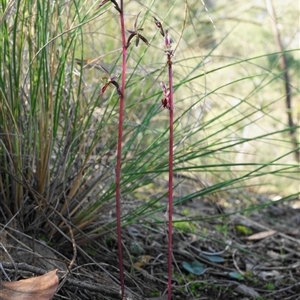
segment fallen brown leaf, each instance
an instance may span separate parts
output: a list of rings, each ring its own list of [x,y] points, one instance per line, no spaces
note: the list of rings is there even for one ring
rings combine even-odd
[[[0,300],[31,300],[35,299],[42,300],[47,300],[51,299],[54,295],[58,285],[58,276],[56,275],[57,269],[47,273],[43,275],[13,282],[0,282]]]
[[[273,230],[267,230],[269,231],[265,231],[255,234],[251,235],[247,237],[247,240],[260,240],[266,238],[275,234],[277,232]]]

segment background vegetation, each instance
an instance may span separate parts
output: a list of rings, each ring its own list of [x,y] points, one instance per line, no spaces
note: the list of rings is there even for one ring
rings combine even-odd
[[[276,200],[296,206],[299,196],[299,78],[300,74],[299,27],[294,25],[299,16],[298,1],[272,1],[277,14],[276,25],[280,32],[283,49],[279,49],[269,13],[263,1],[205,1],[205,6],[196,0],[178,1],[125,1],[125,20],[127,29],[133,28],[137,14],[141,11],[138,27],[143,27],[143,34],[150,43],[149,47],[141,42],[136,48],[134,42],[128,49],[128,73],[126,85],[122,175],[122,209],[124,226],[143,220],[164,228],[165,223],[168,159],[168,114],[161,107],[162,92],[159,83],[167,78],[166,62],[162,39],[153,21],[153,15],[160,20],[172,35],[176,49],[173,60],[175,113],[174,167],[176,172],[175,203],[180,208],[194,199],[200,202],[206,199],[229,210],[224,213],[237,213],[244,209],[249,211],[259,209],[261,204],[254,195],[265,195],[263,205],[271,205]],[[0,24],[0,167],[1,233],[9,229],[39,241],[44,240],[55,250],[60,259],[67,257],[70,269],[76,257],[76,245],[85,262],[97,258],[99,252],[93,243],[88,250],[83,246],[111,233],[115,226],[114,210],[118,99],[117,91],[110,85],[103,96],[100,90],[108,79],[102,65],[113,75],[120,75],[121,39],[118,15],[111,2],[98,9],[99,2],[78,0],[65,2],[38,0],[2,2]],[[177,223],[202,219],[197,212],[193,215],[188,212],[185,216],[176,216]],[[291,108],[286,107],[286,82],[290,88]],[[287,68],[283,69],[279,59],[286,56]],[[288,112],[292,115],[293,127],[288,124]],[[289,83],[284,76],[287,71],[289,75]]]

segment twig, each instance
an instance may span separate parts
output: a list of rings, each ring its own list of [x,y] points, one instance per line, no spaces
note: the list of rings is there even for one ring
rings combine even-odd
[[[285,96],[286,110],[288,121],[289,130],[292,142],[294,146],[295,151],[294,152],[295,158],[297,162],[300,162],[299,140],[297,140],[296,127],[293,121],[292,112],[292,99],[291,94],[292,94],[290,86],[290,78],[288,70],[288,66],[287,57],[284,50],[281,39],[279,30],[278,29],[277,20],[272,0],[265,0],[267,10],[272,20],[271,24],[276,45],[281,54],[279,58],[279,66],[280,70],[283,74],[284,81],[285,85]]]

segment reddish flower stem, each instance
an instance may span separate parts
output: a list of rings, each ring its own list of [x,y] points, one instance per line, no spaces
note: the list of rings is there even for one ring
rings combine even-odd
[[[124,13],[123,0],[120,0],[120,19],[122,42],[122,64],[121,85],[121,89],[119,109],[118,135],[117,157],[116,168],[116,205],[117,227],[118,246],[119,268],[120,275],[121,295],[121,299],[125,299],[124,271],[123,260],[122,244],[121,231],[121,194],[120,190],[121,186],[121,171],[122,149],[122,145],[123,123],[124,110],[125,94],[126,72],[126,38],[125,34]]]
[[[173,53],[169,52],[167,55],[168,64],[169,86],[169,103],[170,107],[169,112],[169,172],[168,195],[168,300],[172,300],[172,285],[171,287],[172,281],[172,233],[173,229],[172,222],[173,200],[173,114],[174,110],[173,99],[173,91],[172,62],[171,58]]]

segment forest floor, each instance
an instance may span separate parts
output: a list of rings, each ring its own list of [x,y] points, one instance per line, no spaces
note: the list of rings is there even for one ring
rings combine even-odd
[[[243,205],[239,207],[241,191],[215,195],[210,199],[194,199],[174,207],[173,258],[173,299],[244,299],[260,299],[269,300],[278,299],[293,300],[300,299],[300,211],[299,198],[281,202],[274,198],[274,204],[264,205],[272,199],[266,196],[247,193],[248,200],[256,203],[257,210],[249,210]],[[142,219],[123,228],[123,239],[124,271],[126,290],[126,299],[143,299],[160,300],[167,299],[166,291],[167,281],[167,237],[166,224],[154,222],[153,216],[148,219]],[[80,299],[115,300],[119,299],[120,287],[118,283],[118,258],[117,241],[114,233],[108,233],[90,242],[80,246],[73,269],[54,299]],[[14,264],[8,261],[3,263],[7,274],[13,274],[18,268],[18,278],[35,275],[42,269],[53,270],[53,263],[59,270],[58,275],[66,274],[66,264],[55,261],[54,251],[39,250],[42,245],[32,245],[32,248],[47,260],[47,265],[29,255],[20,254],[20,246],[15,245],[11,254]],[[157,219],[164,219],[164,212],[157,212]],[[8,243],[12,246],[15,242],[8,238]],[[191,218],[195,221],[184,221],[185,218]],[[30,243],[23,240],[23,243],[30,247]],[[84,249],[84,256],[80,249]]]

